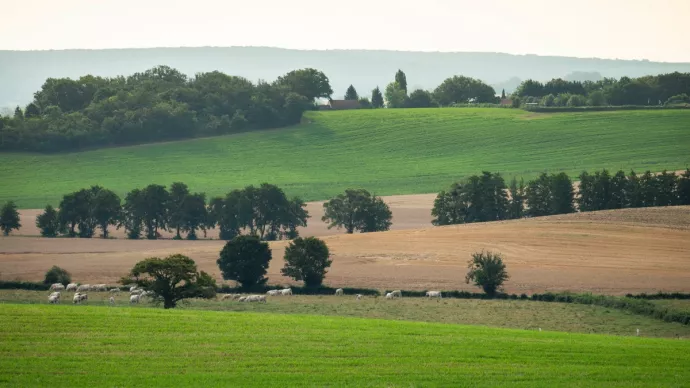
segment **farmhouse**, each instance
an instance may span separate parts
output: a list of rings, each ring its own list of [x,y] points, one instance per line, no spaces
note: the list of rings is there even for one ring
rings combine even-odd
[[[327,103],[319,106],[319,110],[339,110],[360,109],[360,103],[355,100],[331,100]]]

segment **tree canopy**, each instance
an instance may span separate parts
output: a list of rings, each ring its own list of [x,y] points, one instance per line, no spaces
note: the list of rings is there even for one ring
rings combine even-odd
[[[379,197],[373,196],[367,191],[363,189],[347,189],[344,194],[340,194],[323,204],[324,210],[324,215],[321,219],[329,224],[328,228],[336,227],[339,229],[344,227],[347,233],[353,233],[357,230],[361,232],[370,232],[385,231],[389,229],[391,225],[392,214],[387,204]]]
[[[378,86],[376,88],[372,90],[371,105],[374,108],[382,108],[384,105],[384,101],[383,96]]]
[[[281,271],[284,276],[290,277],[297,281],[304,281],[305,286],[310,287],[316,287],[321,285],[328,269],[332,262],[328,248],[325,242],[315,237],[309,237],[305,238],[298,238],[294,240],[286,247],[284,256],[285,264]]]
[[[0,230],[2,231],[3,235],[8,236],[12,230],[17,230],[21,227],[20,218],[16,205],[13,201],[9,201],[4,204],[2,208],[0,208]]]
[[[481,252],[472,254],[472,258],[468,263],[468,272],[466,276],[466,283],[473,282],[476,286],[481,287],[488,296],[494,296],[498,290],[509,277],[501,255],[483,251]]]
[[[217,263],[222,274],[224,280],[233,280],[239,283],[243,289],[249,290],[256,286],[265,284],[267,280],[265,276],[267,269],[272,258],[272,253],[267,243],[260,240],[257,236],[250,235],[248,236],[238,236],[227,242],[221,252]]]
[[[453,76],[443,81],[434,91],[434,96],[436,101],[443,106],[459,103],[466,103],[470,102],[481,103],[492,103],[496,102],[496,93],[492,87],[479,80],[473,78],[462,76]]]
[[[359,100],[359,96],[358,96],[357,92],[353,86],[354,85],[350,85],[348,88],[344,97],[345,100],[352,100],[356,101]]]

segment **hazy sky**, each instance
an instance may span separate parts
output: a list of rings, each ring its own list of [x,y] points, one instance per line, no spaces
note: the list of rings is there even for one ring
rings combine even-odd
[[[391,0],[349,0],[345,1],[311,0],[184,0],[0,0],[0,49],[28,50],[37,49],[149,47],[210,46],[267,46],[304,49],[376,49],[438,51],[472,51],[632,59],[679,62],[690,62],[690,40],[687,28],[690,18],[690,0],[427,0],[421,1]]]

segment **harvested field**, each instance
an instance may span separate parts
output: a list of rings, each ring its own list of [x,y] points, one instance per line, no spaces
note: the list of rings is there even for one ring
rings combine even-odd
[[[325,281],[328,285],[380,288],[423,289],[474,289],[464,283],[465,267],[470,254],[484,248],[504,253],[511,278],[506,285],[506,292],[523,293],[550,291],[589,291],[597,293],[614,294],[666,291],[690,292],[690,209],[686,207],[631,209],[435,228],[431,227],[366,234],[325,236],[335,261]],[[75,281],[95,283],[115,281],[138,261],[146,257],[180,253],[189,255],[205,270],[220,279],[220,274],[215,262],[224,242],[211,240],[190,242],[169,240],[148,241],[84,239],[50,239],[27,237],[0,238],[0,272],[3,279],[41,280],[46,270],[54,264],[70,270]],[[274,258],[269,269],[270,283],[290,283],[278,273],[283,265],[282,254],[286,242],[271,243]],[[400,199],[400,208],[416,206],[409,200]]]

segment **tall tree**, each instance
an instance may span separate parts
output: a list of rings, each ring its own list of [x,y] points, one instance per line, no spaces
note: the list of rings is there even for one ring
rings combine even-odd
[[[226,244],[220,253],[217,263],[225,280],[233,280],[241,284],[242,288],[249,290],[256,286],[265,284],[267,280],[265,276],[272,256],[271,250],[267,243],[263,242],[256,236],[237,236]]]
[[[389,108],[405,108],[407,101],[407,96],[405,91],[395,82],[391,82],[386,86],[385,92],[386,106]]]
[[[91,188],[94,193],[92,213],[97,224],[101,229],[103,233],[103,238],[108,238],[108,226],[113,225],[117,225],[120,217],[122,208],[120,198],[117,194],[110,190],[96,186]]]
[[[35,118],[40,116],[40,110],[36,104],[34,103],[30,103],[26,106],[25,111],[25,117],[28,118]]]
[[[502,99],[506,99],[506,96],[505,89],[502,89],[501,98]]]
[[[139,239],[142,231],[145,214],[145,209],[142,191],[139,189],[135,189],[126,194],[125,201],[123,208],[122,218],[118,227],[122,226],[125,228],[128,239]]]
[[[402,91],[404,91],[405,95],[406,95],[408,90],[407,87],[407,82],[405,73],[401,70],[400,69],[396,72],[395,77],[395,82]]]
[[[513,219],[518,219],[524,217],[525,207],[525,187],[524,180],[520,179],[519,184],[515,176],[511,181],[509,188],[510,194],[510,202],[508,210],[508,218]]]
[[[344,194],[340,194],[323,204],[324,212],[323,221],[329,223],[328,228],[337,227],[338,229],[345,228],[346,232],[350,234],[358,230],[362,232],[371,232],[388,230],[391,224],[392,215],[389,208],[379,197],[373,196],[367,191],[363,189],[354,190],[349,188]]]
[[[552,188],[550,178],[546,173],[543,173],[536,179],[529,181],[525,191],[525,196],[528,207],[526,213],[528,216],[533,217],[544,216],[554,214],[552,211],[552,195],[551,190]]]
[[[36,225],[40,230],[41,235],[44,237],[56,237],[59,233],[61,229],[58,213],[51,205],[47,205],[43,213],[36,217]]]
[[[23,120],[24,118],[24,114],[22,110],[18,105],[15,109],[14,114],[14,119],[17,120]]]
[[[298,238],[294,240],[286,247],[284,257],[285,265],[281,270],[281,274],[292,278],[297,281],[304,281],[305,287],[317,287],[321,285],[326,273],[332,262],[328,248],[324,241],[314,237],[308,237],[306,238]]]
[[[678,194],[678,205],[690,205],[690,168],[687,168],[685,172],[678,178],[677,186]]]
[[[139,262],[133,267],[128,276],[120,280],[121,284],[134,284],[153,293],[153,300],[162,301],[165,309],[175,308],[178,302],[185,299],[196,298],[213,299],[216,294],[216,284],[214,279],[208,274],[203,271],[197,271],[196,263],[188,257],[180,254],[174,254],[163,259],[155,257],[149,258]]]
[[[183,227],[183,219],[184,215],[183,204],[189,194],[189,190],[187,185],[181,182],[174,182],[170,188],[170,200],[168,203],[169,226],[175,229],[176,233],[175,239],[181,239],[180,232]]]
[[[187,233],[187,239],[192,240],[197,240],[196,230],[203,227],[203,226],[208,217],[206,205],[206,198],[204,193],[195,193],[186,195],[181,205],[182,212],[181,225],[182,229]]]
[[[67,233],[69,237],[76,237],[76,226],[79,220],[79,216],[78,212],[79,202],[75,193],[71,193],[64,195],[59,205],[59,215],[58,213],[59,223],[67,228]]]
[[[476,286],[481,287],[488,296],[493,297],[505,281],[509,279],[505,264],[501,255],[490,252],[481,252],[472,254],[472,258],[468,263],[468,272],[466,276],[466,283],[473,282]]]
[[[158,230],[166,228],[168,220],[168,208],[170,199],[170,195],[165,186],[152,184],[141,190],[141,204],[143,212],[143,222],[146,229],[146,235],[147,239],[156,239],[158,236]]]
[[[495,92],[492,87],[479,80],[462,76],[456,76],[445,79],[433,92],[435,99],[440,105],[445,106],[457,103],[466,103],[470,101],[478,103],[487,103],[496,101]]]
[[[574,205],[574,199],[575,195],[573,185],[571,180],[567,174],[564,172],[550,176],[551,184],[551,214],[566,214],[575,212]]]
[[[329,98],[333,93],[327,76],[322,72],[312,68],[304,68],[306,69],[294,70],[278,78],[276,82],[277,84],[286,86],[292,91],[305,97],[311,102],[316,98]]]
[[[502,220],[509,218],[509,200],[506,192],[507,188],[503,179],[499,173],[492,173],[484,171],[480,176],[474,175],[461,182],[455,183],[448,192],[442,191],[437,197],[431,214],[436,218],[431,222],[435,225],[444,225]]]
[[[345,100],[355,100],[355,101],[359,99],[359,97],[353,85],[350,85],[347,89],[346,93],[344,97]]]
[[[437,104],[433,101],[433,97],[431,93],[427,91],[421,89],[417,89],[412,92],[407,100],[407,107],[412,108],[425,108],[437,106]]]
[[[378,86],[376,88],[372,90],[371,105],[374,108],[382,108],[384,105],[384,101],[383,96]]]
[[[0,208],[0,229],[4,236],[8,236],[12,230],[18,230],[21,226],[19,213],[18,213],[16,204],[12,201],[8,201],[8,202],[4,204],[2,208]]]

